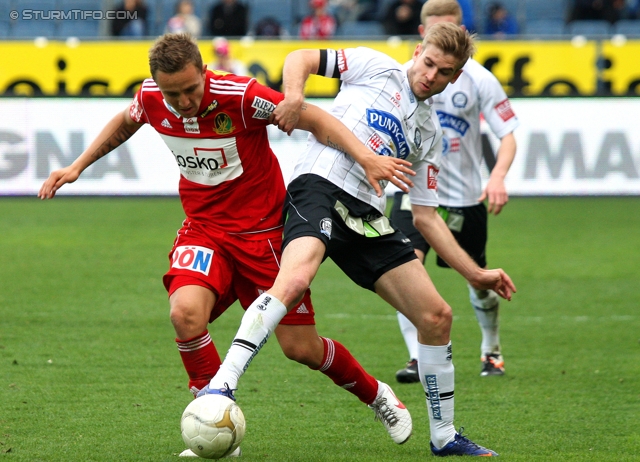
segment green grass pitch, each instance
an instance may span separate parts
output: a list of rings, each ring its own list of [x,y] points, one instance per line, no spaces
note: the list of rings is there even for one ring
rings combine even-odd
[[[168,317],[168,301],[160,279],[168,264],[167,255],[183,215],[177,198],[59,198],[45,203],[33,198],[0,198],[0,461],[176,461],[184,448],[179,431],[180,416],[190,397]],[[490,218],[489,264],[507,270],[519,289],[512,302],[501,305],[502,341],[507,368],[505,377],[479,378],[479,330],[461,277],[452,271],[436,268],[432,254],[426,265],[440,292],[454,309],[453,343],[456,372],[456,424],[472,439],[499,452],[502,459],[516,461],[640,461],[640,198],[623,198],[514,198],[500,216]],[[285,359],[273,337],[241,380],[237,397],[248,423],[241,461],[414,461],[430,458],[426,407],[421,386],[395,384],[394,373],[408,359],[393,310],[374,295],[358,288],[326,261],[312,287],[319,332],[343,342],[372,374],[391,385],[413,414],[415,435],[403,446],[394,445],[369,409],[321,374]],[[210,328],[223,356],[238,326],[242,310],[235,306]]]

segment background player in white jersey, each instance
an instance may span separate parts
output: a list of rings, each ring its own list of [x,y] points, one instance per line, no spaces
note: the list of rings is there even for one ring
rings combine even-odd
[[[418,326],[419,345],[418,362],[422,384],[426,393],[431,435],[431,451],[438,456],[459,455],[493,456],[495,452],[479,446],[456,432],[453,423],[454,374],[450,338],[452,316],[450,307],[439,295],[404,235],[395,229],[384,215],[386,196],[378,194],[366,180],[363,168],[340,149],[322,145],[311,135],[308,148],[296,166],[287,193],[282,262],[275,284],[246,310],[238,332],[220,370],[201,394],[214,393],[231,397],[240,377],[280,320],[302,297],[324,259],[329,257],[357,284],[376,293]],[[473,37],[453,24],[441,24],[431,28],[416,48],[411,62],[403,66],[382,53],[366,48],[331,50],[299,50],[287,56],[283,73],[285,100],[274,113],[280,128],[288,132],[294,125],[303,103],[304,83],[311,73],[342,79],[341,88],[330,110],[369,147],[382,156],[408,159],[416,173],[409,193],[418,228],[440,254],[476,288],[494,290],[508,299],[516,288],[503,270],[483,270],[461,249],[437,212],[437,176],[441,155],[441,129],[426,100],[440,92],[460,75],[461,68],[474,51]],[[396,400],[388,402],[391,410],[401,405]]]
[[[282,234],[282,208],[285,197],[285,188],[278,162],[269,145],[266,128],[273,111],[283,98],[282,94],[261,85],[252,78],[208,71],[202,60],[197,44],[186,34],[167,34],[156,41],[148,54],[152,79],[145,80],[129,107],[115,116],[80,156],[69,166],[51,173],[39,192],[40,199],[51,199],[64,184],[74,182],[87,167],[126,141],[145,123],[149,123],[161,136],[174,155],[180,171],[179,193],[186,216],[170,254],[170,268],[163,278],[171,306],[170,317],[176,332],[176,342],[194,394],[208,383],[220,366],[220,358],[206,327],[238,299],[245,309],[261,292],[271,287],[278,272]],[[372,407],[396,442],[406,441],[406,435],[397,435],[393,413],[387,412],[387,397],[394,397],[389,387],[367,373],[344,346],[334,340],[318,336],[309,291],[305,291],[302,301],[278,326],[275,333],[286,356],[321,372]],[[381,158],[368,149],[338,120],[319,108],[309,105],[297,125],[327,143],[342,146],[369,168],[371,182],[398,175],[397,170],[410,171],[402,160]],[[412,420],[405,409],[407,425],[410,434]],[[194,455],[187,450],[183,455]]]
[[[487,209],[483,201],[488,199],[488,212],[497,215],[508,200],[504,180],[516,153],[516,144],[513,132],[519,123],[499,82],[491,73],[475,60],[469,59],[457,81],[433,98],[434,107],[444,131],[442,165],[438,179],[439,210],[459,244],[482,267],[486,267]],[[468,284],[470,300],[482,331],[481,354],[481,376],[502,375],[504,370],[499,334],[499,297],[491,290],[477,289]],[[394,197],[391,219],[411,240],[418,257],[423,263],[430,246],[414,226],[409,199],[404,192],[397,192]],[[429,0],[422,6],[420,33],[422,37],[433,24],[447,22],[462,25],[462,10],[456,0]],[[409,352],[410,361],[395,375],[399,382],[410,383],[419,381],[417,362],[418,341],[416,328],[402,313],[398,312],[399,325]],[[480,125],[481,113],[500,142],[497,158],[486,187],[482,189],[481,166],[483,158]],[[445,261],[437,257],[438,266],[448,267]]]

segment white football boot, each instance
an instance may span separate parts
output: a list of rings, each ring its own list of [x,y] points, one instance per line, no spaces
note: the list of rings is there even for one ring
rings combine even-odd
[[[406,442],[410,437],[412,433],[412,420],[409,412],[401,401],[397,399],[391,388],[385,383],[378,381],[378,393],[374,402],[368,406],[375,412],[375,420],[380,420],[395,443],[402,444]]]

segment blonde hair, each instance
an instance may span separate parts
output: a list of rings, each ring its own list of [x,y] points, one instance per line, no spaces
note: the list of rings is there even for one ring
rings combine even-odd
[[[157,71],[172,74],[183,70],[188,64],[192,64],[199,69],[203,69],[203,60],[197,44],[189,34],[185,33],[175,33],[171,34],[165,34],[157,39],[149,52],[149,63],[151,74],[155,79]]]
[[[462,68],[469,58],[473,56],[476,50],[475,45],[476,34],[472,34],[455,24],[447,22],[443,22],[435,24],[426,31],[422,44],[423,50],[429,44],[433,45],[438,48],[445,54],[453,56],[459,64],[457,69]]]
[[[455,16],[457,25],[462,25],[462,10],[457,0],[429,0],[424,3],[421,10],[420,17],[422,25],[426,25],[427,18],[431,16]]]

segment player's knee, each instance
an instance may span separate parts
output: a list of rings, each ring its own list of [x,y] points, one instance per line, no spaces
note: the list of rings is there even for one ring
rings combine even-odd
[[[443,300],[436,305],[431,306],[418,318],[420,323],[421,324],[415,326],[419,331],[437,335],[449,332],[452,324],[452,320],[453,316],[451,307]]]
[[[470,301],[473,306],[478,309],[485,310],[491,310],[497,308],[499,304],[499,296],[492,290],[480,290],[476,289],[469,285],[469,291]]]
[[[306,291],[309,287],[311,283],[310,279],[301,274],[296,274],[289,279],[284,287],[280,287],[284,292],[285,294],[282,301],[288,308],[292,307],[301,301]]]
[[[208,319],[204,319],[202,311],[191,305],[186,303],[182,303],[178,301],[171,304],[170,313],[170,319],[172,324],[177,332],[195,332],[195,336],[207,327]]]
[[[312,344],[304,342],[303,343],[297,342],[281,342],[280,344],[283,352],[287,358],[314,369],[318,368],[322,359],[322,353],[320,353],[320,359],[318,359],[318,353]]]

